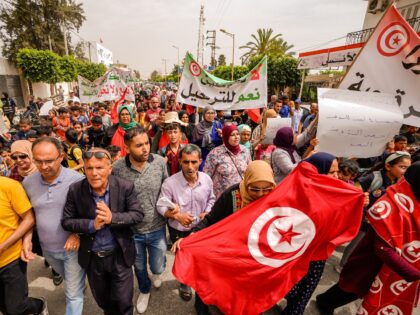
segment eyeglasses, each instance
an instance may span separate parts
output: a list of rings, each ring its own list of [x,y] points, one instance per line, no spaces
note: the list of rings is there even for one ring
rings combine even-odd
[[[19,159],[23,160],[28,158],[28,155],[13,155],[12,154],[11,159],[15,161]]]
[[[83,153],[83,159],[87,160],[92,158],[93,157],[97,158],[98,159],[102,159],[106,157],[107,158],[110,160],[112,160],[110,155],[108,152],[102,151],[88,151]]]
[[[61,157],[61,155],[60,155],[55,158],[56,159],[50,160],[41,160],[33,159],[34,163],[35,164],[39,166],[44,165],[44,164],[48,166],[50,166],[51,165]]]
[[[204,114],[208,115],[206,114],[210,115],[214,115],[217,113],[213,112],[207,112]]]
[[[257,187],[248,187],[248,190],[252,192],[257,192],[255,193],[261,192],[265,193],[270,192],[272,191],[274,187],[259,188]]]

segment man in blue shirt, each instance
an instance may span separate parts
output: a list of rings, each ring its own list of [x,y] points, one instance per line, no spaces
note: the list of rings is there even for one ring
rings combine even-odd
[[[64,229],[78,234],[80,238],[80,247],[78,260],[81,267],[85,268],[93,297],[106,314],[133,315],[133,284],[134,278],[132,269],[136,256],[136,252],[130,227],[141,222],[143,218],[143,213],[137,199],[137,195],[132,182],[111,175],[111,156],[105,149],[95,148],[83,154],[86,179],[76,183],[70,187],[62,219],[62,225]]]
[[[282,104],[281,108],[279,112],[280,117],[284,118],[288,118],[290,113],[289,101],[289,97],[287,95],[283,95],[285,96],[282,96]]]

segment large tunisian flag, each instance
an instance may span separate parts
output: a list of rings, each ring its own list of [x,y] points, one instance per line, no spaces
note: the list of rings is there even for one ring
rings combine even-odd
[[[173,273],[179,281],[194,288],[206,304],[216,305],[224,314],[258,314],[270,308],[278,301],[306,274],[310,261],[327,259],[337,246],[350,240],[357,234],[361,221],[364,198],[362,192],[348,184],[330,177],[318,174],[316,168],[309,163],[303,162],[271,193],[216,224],[190,236],[182,241],[180,250],[176,255]]]

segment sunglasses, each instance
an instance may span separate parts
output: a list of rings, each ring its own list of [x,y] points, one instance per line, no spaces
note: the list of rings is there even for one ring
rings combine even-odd
[[[11,159],[15,161],[19,159],[23,160],[28,158],[28,155],[13,155],[12,154]]]
[[[112,160],[110,155],[108,152],[100,151],[88,151],[83,153],[83,159],[87,160],[92,158],[93,157],[97,158],[98,159],[102,159],[106,157],[107,158],[110,160]]]

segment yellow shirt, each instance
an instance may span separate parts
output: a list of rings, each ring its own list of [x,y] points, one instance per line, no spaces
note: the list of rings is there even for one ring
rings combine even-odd
[[[73,169],[74,168],[79,165],[77,161],[83,158],[83,154],[82,150],[78,147],[77,147],[73,149],[73,152],[71,152],[71,148],[68,148],[67,153],[68,162],[69,168]],[[79,173],[84,174],[84,168],[79,168],[81,169],[77,170]]]
[[[5,242],[15,231],[18,227],[21,221],[21,216],[23,215],[32,208],[32,206],[21,184],[14,180],[1,176],[0,179],[0,243]],[[0,255],[0,268],[10,263],[19,258],[22,246],[22,240],[19,240]]]

